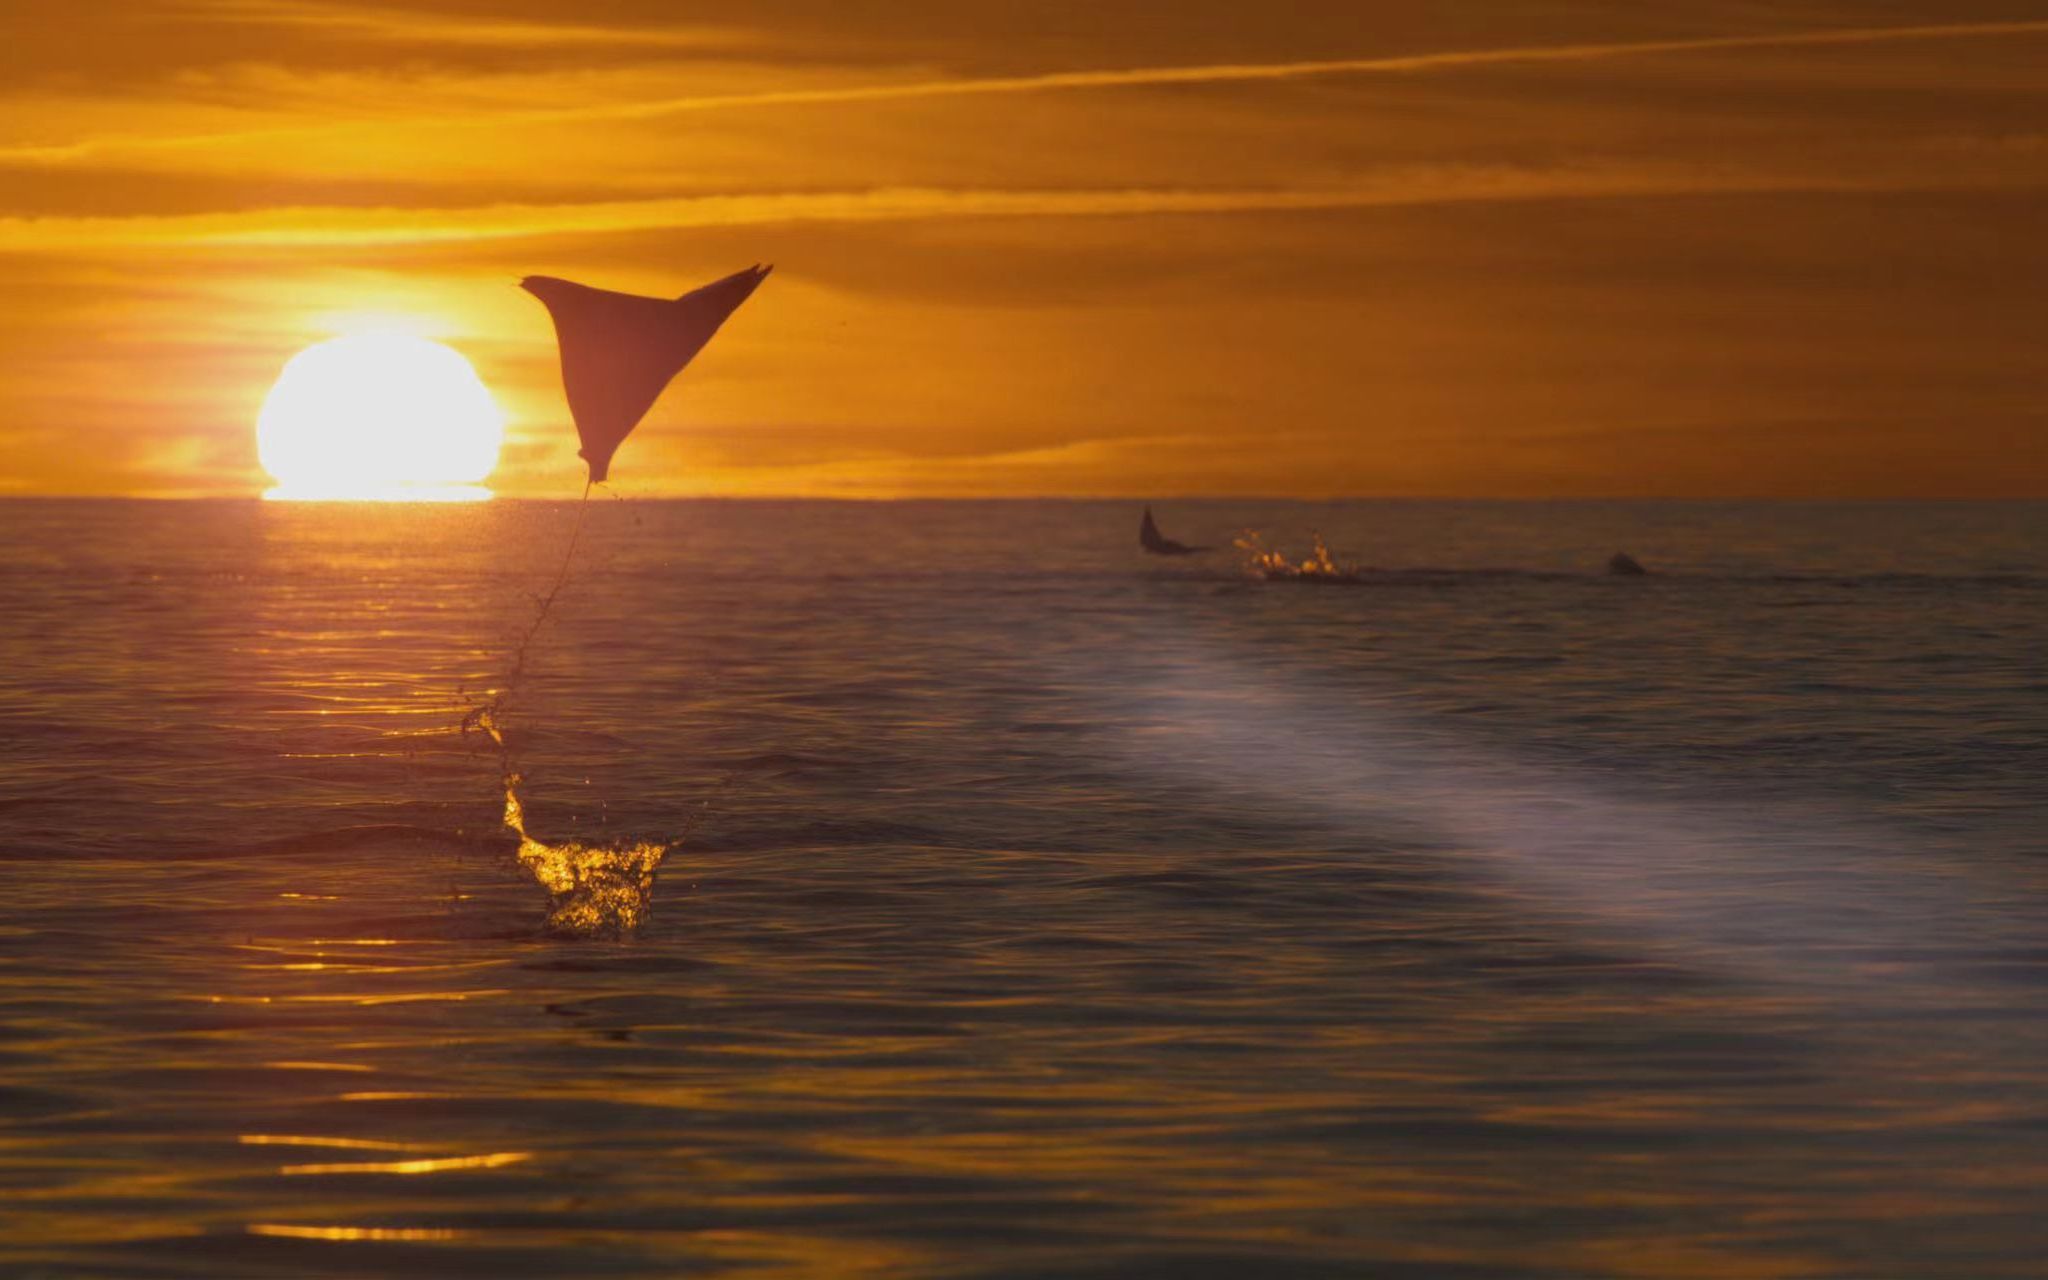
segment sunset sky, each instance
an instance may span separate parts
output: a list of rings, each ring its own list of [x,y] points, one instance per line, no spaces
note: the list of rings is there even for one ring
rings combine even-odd
[[[19,493],[251,494],[264,488],[252,429],[284,360],[328,335],[386,323],[445,340],[470,358],[511,419],[497,491],[573,496],[581,480],[546,312],[515,286],[530,273],[671,296],[760,260],[778,268],[626,446],[613,476],[621,493],[900,495],[2048,496],[2048,10],[2029,2],[1488,0],[1463,4],[929,0],[875,6],[835,0],[450,0],[382,6],[325,0],[0,1],[0,490]]]

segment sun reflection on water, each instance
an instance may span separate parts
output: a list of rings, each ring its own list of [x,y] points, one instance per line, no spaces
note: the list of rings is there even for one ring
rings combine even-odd
[[[239,1134],[237,1140],[239,1144],[249,1146],[287,1146],[394,1152],[422,1152],[432,1149],[420,1144],[373,1139],[282,1134]]]
[[[401,484],[385,486],[325,486],[300,483],[274,486],[265,490],[262,496],[266,501],[395,503],[400,502],[455,503],[483,502],[493,499],[495,493],[487,487],[479,485],[441,485]]]
[[[446,1228],[400,1228],[321,1226],[282,1224],[251,1224],[246,1228],[249,1235],[289,1239],[329,1241],[445,1241],[459,1239],[468,1233]]]
[[[531,1152],[501,1152],[481,1155],[427,1158],[399,1161],[314,1163],[282,1166],[278,1172],[286,1176],[344,1174],[371,1174],[416,1175],[458,1170],[498,1168],[532,1159]]]

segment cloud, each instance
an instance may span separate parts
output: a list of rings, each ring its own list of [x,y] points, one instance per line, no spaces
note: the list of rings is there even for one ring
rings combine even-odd
[[[584,46],[621,46],[639,49],[711,49],[751,42],[755,37],[737,28],[664,24],[620,26],[492,17],[472,18],[394,8],[299,0],[188,0],[170,7],[185,17],[251,26],[298,28],[351,35],[384,42],[554,48]]]
[[[1067,71],[1018,76],[936,79],[898,83],[700,95],[412,120],[411,129],[500,129],[524,124],[622,122],[697,112],[787,106],[836,105],[932,98],[1120,88],[1228,84],[1344,75],[1403,74],[1502,66],[1584,62],[1664,55],[1975,39],[2048,34],[2048,20],[1845,28],[1666,40],[1559,44],[1365,58]],[[62,164],[140,150],[204,147],[328,134],[365,127],[359,121],[346,124],[168,136],[117,136],[0,148],[0,164]]]
[[[401,245],[792,223],[840,223],[969,218],[1113,217],[1339,210],[1440,204],[1775,192],[1825,192],[1982,186],[1996,177],[1932,174],[1858,175],[1665,165],[1587,163],[1561,166],[1431,166],[1387,171],[1368,180],[1341,186],[1267,189],[1129,189],[1007,190],[904,187],[863,191],[743,194],[564,204],[516,204],[428,209],[327,207],[168,216],[0,218],[0,254],[181,246],[232,248]]]
[[[904,84],[696,97],[592,107],[577,112],[577,119],[631,119],[687,112],[757,106],[834,104],[914,98],[1040,92],[1076,89],[1216,84],[1344,75],[1412,73],[1493,66],[1583,62],[1621,58],[1722,51],[1795,48],[2038,34],[2048,34],[2048,20],[1992,23],[1875,27],[1687,39],[1553,45],[1369,58],[1060,72],[1024,76],[937,80]]]
[[[0,463],[32,488],[118,491],[258,488],[249,424],[280,362],[348,316],[393,315],[429,328],[470,355],[515,420],[501,485],[547,489],[575,468],[550,327],[511,282],[535,269],[644,293],[671,292],[764,257],[785,269],[649,420],[630,481],[660,492],[1752,492],[1761,473],[1788,492],[2041,491],[2021,443],[2038,433],[2037,282],[2042,21],[1963,24],[1921,0],[1885,4],[1900,25],[1878,27],[1844,0],[1807,8],[1805,21],[1860,25],[1773,34],[1743,0],[1655,12],[1609,0],[1442,7],[1335,3],[1259,15],[1223,0],[1194,0],[1165,25],[1129,6],[1072,4],[1050,25],[1039,0],[856,13],[820,0],[710,0],[677,29],[663,0],[603,0],[565,11],[538,0],[137,0],[80,43],[67,22],[30,15],[0,56],[10,73],[0,116]],[[1868,437],[1818,424],[1899,423]]]

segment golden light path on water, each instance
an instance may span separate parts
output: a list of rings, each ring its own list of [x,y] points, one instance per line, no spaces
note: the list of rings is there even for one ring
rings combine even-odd
[[[1189,564],[1124,571],[1131,513],[1106,505],[912,507],[592,503],[585,560],[517,683],[505,661],[579,514],[564,503],[433,508],[229,503],[18,515],[100,581],[131,583],[123,626],[78,630],[73,565],[22,618],[16,679],[81,691],[103,663],[132,665],[103,712],[67,693],[10,752],[76,756],[44,811],[57,857],[12,861],[0,921],[5,1073],[24,1121],[1,1134],[0,1274],[904,1275],[1489,1273],[1604,1278],[2032,1274],[2040,1166],[2026,1120],[2040,1093],[2039,894],[2024,757],[1972,755],[2038,638],[2038,580],[1713,577],[1672,567],[1783,512],[1679,513],[1690,543],[1638,546],[1663,574],[1631,584],[1598,573],[1625,512],[1543,513],[1544,536],[1587,549],[1583,574],[1387,573],[1385,589],[1308,588]],[[1297,570],[1321,526],[1334,562],[1419,563],[1456,534],[1463,566],[1533,561],[1527,508],[1309,507],[1290,516],[1226,506],[1171,510],[1169,529],[1217,546],[1260,520]],[[1872,803],[1850,824],[1811,798],[1813,737],[1852,705],[1860,735],[1901,727],[1862,784],[1938,810],[1983,851],[1961,858]],[[613,943],[537,936],[587,856],[613,879],[633,936]],[[141,693],[186,719],[138,745],[149,791],[108,790],[103,743]],[[454,729],[468,699],[511,687],[516,771]],[[1883,521],[1902,521],[1920,548],[1963,513],[1812,515],[1888,556]],[[652,866],[573,844],[663,840],[661,901],[648,911]],[[734,769],[743,795],[686,847],[689,819]],[[1877,628],[1905,639],[1869,657],[1810,657]],[[900,548],[928,544],[944,574],[905,573]],[[1935,678],[1981,682],[1972,699],[1924,693]]]
[[[446,1241],[458,1239],[466,1233],[451,1229],[431,1228],[393,1228],[318,1226],[284,1224],[251,1224],[247,1229],[249,1235],[277,1238],[322,1241]]]
[[[401,485],[371,489],[326,489],[296,485],[278,485],[265,490],[262,495],[265,501],[334,502],[405,502],[460,503],[489,501],[495,496],[492,490],[482,485]]]
[[[284,1176],[343,1174],[376,1174],[415,1175],[457,1170],[498,1168],[532,1159],[531,1152],[500,1152],[473,1156],[462,1156],[379,1162],[337,1162],[285,1165],[277,1171]]]

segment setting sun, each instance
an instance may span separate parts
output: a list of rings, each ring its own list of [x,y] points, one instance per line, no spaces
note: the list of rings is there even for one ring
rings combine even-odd
[[[261,466],[279,483],[265,496],[286,499],[402,500],[465,500],[490,496],[480,485],[496,464],[503,436],[503,415],[467,359],[447,346],[408,334],[373,334],[340,337],[306,348],[287,363],[265,401],[256,429]]]
[[[0,0],[0,1190],[0,1276],[597,1276],[731,1280],[1388,1276],[1419,1280],[2048,1280],[2048,0],[878,0]]]

